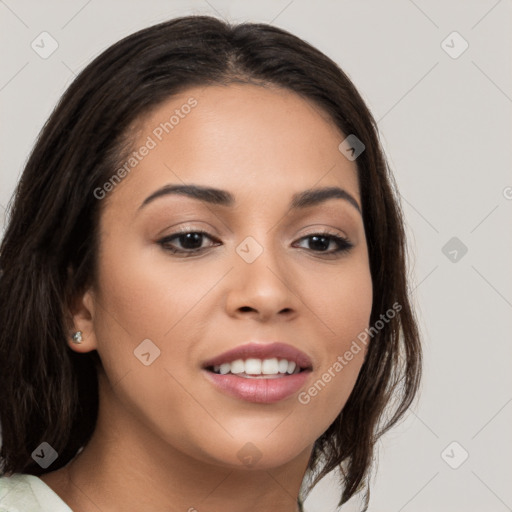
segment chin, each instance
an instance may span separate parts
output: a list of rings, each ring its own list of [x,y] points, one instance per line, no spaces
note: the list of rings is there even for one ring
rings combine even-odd
[[[213,463],[230,469],[247,470],[267,470],[283,466],[299,458],[304,459],[303,462],[308,460],[314,441],[313,440],[305,446],[303,439],[297,439],[296,442],[288,437],[286,440],[278,436],[272,437],[272,435],[265,439],[261,436],[257,439],[251,441],[250,437],[246,436],[242,439],[236,440],[231,440],[229,444],[218,445],[221,449],[215,453],[209,450],[208,457]]]

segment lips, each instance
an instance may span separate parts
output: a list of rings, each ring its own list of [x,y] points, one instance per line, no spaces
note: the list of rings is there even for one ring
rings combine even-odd
[[[308,355],[292,346],[278,342],[273,343],[249,343],[223,353],[202,363],[202,373],[209,382],[218,390],[232,397],[249,402],[269,404],[284,400],[300,390],[305,384],[312,372],[312,362]],[[263,374],[255,378],[247,378],[250,376],[243,374],[222,374],[214,372],[214,368],[236,361],[237,360],[287,360],[291,365],[295,364],[297,369],[291,374],[267,375]]]

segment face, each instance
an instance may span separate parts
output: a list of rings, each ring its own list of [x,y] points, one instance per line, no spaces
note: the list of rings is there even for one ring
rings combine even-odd
[[[367,350],[351,351],[355,339],[368,326],[372,304],[372,286],[355,161],[350,161],[337,149],[344,136],[317,107],[290,91],[241,84],[190,89],[155,109],[139,123],[134,142],[136,154],[116,176],[124,178],[105,184],[100,226],[99,284],[83,296],[91,318],[76,315],[75,326],[84,331],[85,344],[71,347],[77,351],[98,350],[109,388],[101,387],[102,398],[156,440],[198,460],[228,467],[241,467],[252,456],[263,469],[286,463],[308,450],[341,411],[352,390]],[[203,194],[181,193],[168,187],[185,185],[201,187]],[[307,190],[330,189],[330,193],[302,195]],[[205,188],[223,191],[203,193]]]

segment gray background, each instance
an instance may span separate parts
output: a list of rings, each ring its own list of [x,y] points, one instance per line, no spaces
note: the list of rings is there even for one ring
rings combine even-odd
[[[0,229],[6,205],[36,137],[55,104],[77,72],[112,43],[140,28],[183,14],[211,14],[237,22],[245,20],[272,23],[302,37],[330,56],[349,74],[378,120],[381,136],[400,189],[410,238],[411,274],[425,347],[425,378],[420,400],[404,422],[381,441],[370,512],[474,511],[498,512],[512,510],[512,443],[510,433],[512,418],[512,340],[512,270],[510,264],[512,237],[511,113],[512,109],[512,4],[511,0],[451,1],[402,0],[392,1],[258,1],[122,1],[78,0],[54,2],[0,0],[1,34],[0,100],[1,104]],[[336,511],[337,483],[330,477],[317,486],[306,502],[307,512]],[[42,31],[48,31],[60,46],[45,60],[30,47]],[[465,43],[451,32],[457,31],[470,47],[455,59]],[[355,500],[345,510],[357,510]]]

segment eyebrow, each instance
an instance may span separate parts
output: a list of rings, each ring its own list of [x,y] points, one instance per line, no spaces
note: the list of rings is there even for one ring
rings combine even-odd
[[[167,185],[157,190],[147,197],[140,206],[139,210],[155,200],[168,195],[180,195],[203,201],[212,204],[229,207],[233,207],[236,202],[235,197],[229,191],[214,188],[191,184],[185,185]],[[293,195],[290,205],[290,209],[295,210],[303,209],[323,203],[331,199],[341,199],[347,201],[361,214],[361,209],[355,198],[344,189],[337,187],[326,187],[322,188],[309,189]]]

